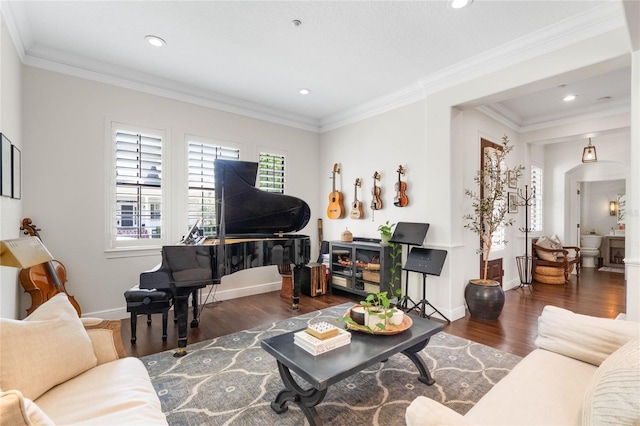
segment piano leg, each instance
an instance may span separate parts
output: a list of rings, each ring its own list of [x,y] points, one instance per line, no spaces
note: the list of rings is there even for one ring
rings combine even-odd
[[[191,293],[192,295],[193,319],[191,323],[191,328],[197,328],[199,325],[199,290],[195,290]]]
[[[189,296],[194,290],[190,288],[174,288],[174,314],[177,322],[178,332],[178,347],[173,356],[176,357],[181,357],[186,355],[187,338],[188,306],[188,302]]]
[[[304,268],[304,265],[297,265],[294,267],[293,282],[293,299],[292,303],[291,310],[299,310],[300,290],[301,286],[300,279],[295,279],[295,277],[300,277],[302,268]]]

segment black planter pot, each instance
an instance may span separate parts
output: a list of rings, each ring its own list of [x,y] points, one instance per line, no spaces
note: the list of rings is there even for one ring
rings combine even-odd
[[[470,280],[465,289],[465,298],[471,317],[480,319],[491,320],[496,320],[500,315],[504,305],[505,298],[503,290],[498,282],[491,280]]]

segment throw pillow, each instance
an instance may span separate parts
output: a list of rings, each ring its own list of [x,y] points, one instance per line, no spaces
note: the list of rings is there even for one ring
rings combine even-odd
[[[610,355],[629,341],[640,336],[640,324],[636,322],[593,317],[574,313],[568,310],[552,306],[546,306],[538,320],[538,336],[534,343],[540,348],[554,352],[598,366]]]
[[[535,244],[538,246],[549,249],[556,249],[556,244],[552,240],[548,238],[543,236],[538,239]],[[554,253],[536,249],[536,252],[539,259],[550,261],[556,261],[556,254]]]
[[[562,249],[563,247],[561,242],[560,239],[557,234],[554,234],[549,238],[550,242],[551,240],[552,248],[557,249]]]
[[[634,425],[640,424],[640,339],[636,338],[624,345],[605,360],[596,371],[587,388],[583,402],[582,424],[592,425],[597,424]]]
[[[13,390],[0,393],[0,419],[3,424],[18,426],[22,425],[27,426],[54,426],[54,422],[32,401],[23,397],[19,391]]]
[[[0,318],[0,388],[18,390],[27,398],[34,400],[51,388],[70,379],[95,366],[97,362],[92,343],[75,310],[64,293],[60,293],[42,305],[23,321]]]

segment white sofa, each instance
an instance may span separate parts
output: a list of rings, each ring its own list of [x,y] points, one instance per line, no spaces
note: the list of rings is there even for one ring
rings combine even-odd
[[[556,307],[546,306],[538,320],[537,348],[519,363],[463,416],[440,403],[422,396],[415,399],[406,410],[407,426],[446,425],[597,425],[601,424],[640,425],[640,323],[628,321],[599,318],[581,315]]]
[[[120,330],[120,321],[80,318],[64,293],[60,293],[42,305],[24,320],[0,319],[0,424],[5,425],[123,425],[131,424],[146,425],[168,425],[145,367],[139,359],[125,356]]]

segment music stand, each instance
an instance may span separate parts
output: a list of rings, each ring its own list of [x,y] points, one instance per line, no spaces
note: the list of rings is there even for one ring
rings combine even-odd
[[[410,309],[407,312],[420,307],[419,312],[421,317],[431,318],[434,313],[437,313],[450,324],[452,322],[426,299],[426,276],[431,275],[440,276],[446,257],[447,251],[443,250],[429,249],[418,247],[412,248],[407,257],[407,261],[403,269],[414,272],[422,273],[423,277],[422,294],[422,300],[416,304]],[[427,305],[434,311],[427,315],[426,310]]]
[[[405,244],[408,251],[410,246],[422,246],[429,228],[429,223],[398,222],[395,229],[394,233],[389,241],[398,244]],[[408,310],[408,301],[413,304],[412,310],[416,307],[417,303],[412,300],[408,295],[408,280],[409,274],[407,270],[405,281],[405,288],[404,295],[399,298],[398,302],[398,306],[404,310]]]

